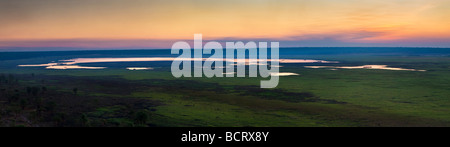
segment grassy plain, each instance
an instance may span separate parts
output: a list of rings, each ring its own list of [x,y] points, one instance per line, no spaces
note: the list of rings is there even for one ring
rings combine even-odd
[[[134,63],[127,63],[128,67],[139,66],[154,67],[154,70],[134,71],[126,70],[121,63],[93,63],[88,66],[100,65],[110,67],[102,70],[48,70],[41,67],[17,67],[18,64],[25,64],[55,60],[59,57],[17,59],[0,61],[2,65],[1,70],[6,80],[10,74],[16,82],[2,82],[0,123],[3,126],[276,126],[396,126],[450,126],[450,58],[435,56],[399,56],[349,55],[310,55],[306,56],[289,56],[289,58],[300,58],[319,59],[339,61],[336,65],[343,66],[381,64],[395,67],[428,70],[424,72],[414,71],[397,71],[366,69],[341,69],[337,70],[304,68],[304,66],[324,64],[282,64],[281,72],[293,72],[301,75],[281,77],[278,87],[274,89],[259,89],[260,78],[173,78],[170,72],[170,62]],[[26,90],[30,87],[40,87],[36,94]],[[15,94],[19,95],[16,100],[11,98]]]

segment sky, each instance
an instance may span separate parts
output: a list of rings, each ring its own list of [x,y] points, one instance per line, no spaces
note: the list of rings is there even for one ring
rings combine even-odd
[[[450,47],[450,0],[278,0],[132,0],[0,0],[0,49],[29,48],[84,48],[103,49],[170,48],[174,42],[193,39],[194,34],[201,33],[205,41],[279,41],[281,47]]]

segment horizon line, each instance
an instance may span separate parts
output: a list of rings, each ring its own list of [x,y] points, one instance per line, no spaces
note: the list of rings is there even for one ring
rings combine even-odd
[[[0,49],[0,52],[51,52],[72,51],[124,51],[143,50],[172,50],[169,48],[132,48],[128,49],[124,48],[86,48],[66,47],[12,47],[14,48],[10,48]],[[388,46],[384,47],[372,46],[365,46],[367,47],[361,46],[354,46],[350,47],[340,46],[328,46],[318,47],[314,46],[308,47],[304,46],[306,47],[278,47],[281,49],[305,48],[421,48],[428,49],[426,48],[441,49],[450,49],[450,47],[432,47],[434,46],[426,47],[419,47],[421,46],[413,47],[407,47],[409,46],[402,47]],[[44,49],[40,50],[36,48],[43,48],[52,49],[59,48],[59,50],[46,50]],[[24,49],[14,50],[15,49],[19,49],[17,48],[22,48]],[[38,50],[33,50],[33,49],[37,49]]]

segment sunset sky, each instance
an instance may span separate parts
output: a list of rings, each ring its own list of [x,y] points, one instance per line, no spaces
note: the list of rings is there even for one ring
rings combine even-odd
[[[306,46],[317,47],[349,46],[400,47],[450,47],[450,0],[279,0],[156,0],[0,0],[0,49],[8,49],[20,47],[35,48],[56,47],[69,48],[169,48],[175,41],[186,40],[192,40],[195,33],[202,33],[205,40],[234,41],[238,40],[247,41],[279,41],[281,47],[302,47]]]

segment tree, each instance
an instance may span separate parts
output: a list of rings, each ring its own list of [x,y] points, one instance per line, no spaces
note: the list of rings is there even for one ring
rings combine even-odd
[[[89,120],[88,116],[84,113],[83,113],[80,118],[80,121],[83,127],[84,126],[86,126],[84,127],[89,126]]]
[[[20,97],[19,98],[19,93],[16,93],[14,94],[8,98],[8,103],[14,102],[18,101]]]
[[[5,82],[6,80],[6,78],[4,74],[1,74],[0,77],[0,84]]]
[[[146,124],[146,123],[149,118],[148,112],[144,110],[142,110],[136,113],[134,121],[138,124]]]
[[[15,82],[14,77],[11,73],[10,75],[9,73],[7,83],[10,84],[14,83],[13,82],[14,80]]]
[[[33,96],[37,96],[39,92],[40,88],[38,87],[32,87],[31,90],[31,92]]]
[[[14,75],[10,74],[9,73],[8,78],[6,82],[8,84],[13,85],[18,83],[18,78],[14,77]]]
[[[26,87],[27,93],[29,96],[31,94],[32,90],[32,88],[30,87]]]
[[[76,96],[77,94],[78,88],[73,88],[73,92]]]
[[[25,109],[27,102],[27,100],[25,99],[21,99],[20,101],[20,105],[23,111]]]
[[[53,118],[53,122],[54,121],[56,122],[56,126],[63,126],[64,123],[66,119],[67,114],[63,112],[59,112],[61,113],[57,113]]]
[[[35,103],[36,109],[36,113],[39,118],[41,116],[42,108],[42,98],[36,98]]]
[[[52,115],[54,112],[56,108],[57,104],[55,102],[51,101],[49,102],[47,102],[44,108],[45,108],[46,112],[47,111]]]

